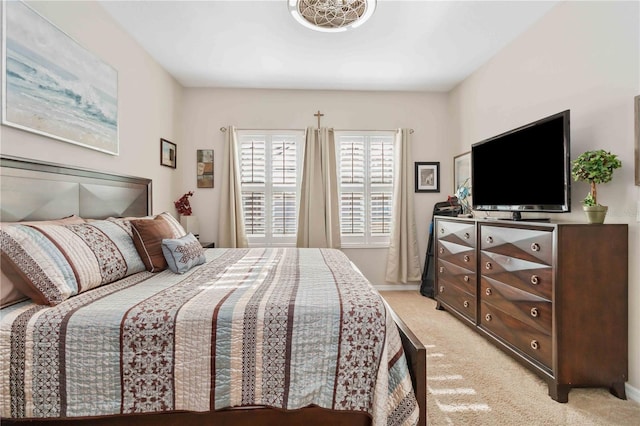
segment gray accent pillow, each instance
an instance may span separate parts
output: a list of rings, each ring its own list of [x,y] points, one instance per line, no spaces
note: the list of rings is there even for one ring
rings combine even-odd
[[[204,250],[199,241],[190,233],[180,238],[174,239],[162,239],[162,251],[169,268],[172,272],[180,274],[185,273],[193,267],[205,263],[205,257]]]

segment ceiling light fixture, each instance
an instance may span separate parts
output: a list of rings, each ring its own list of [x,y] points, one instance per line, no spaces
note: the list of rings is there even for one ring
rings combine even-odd
[[[339,32],[358,27],[368,20],[374,12],[376,7],[376,0],[288,0],[289,9],[294,18],[301,24],[313,30],[327,32]]]

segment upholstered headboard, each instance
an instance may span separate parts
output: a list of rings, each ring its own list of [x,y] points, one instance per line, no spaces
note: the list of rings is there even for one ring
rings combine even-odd
[[[84,218],[101,219],[111,216],[145,216],[152,212],[152,195],[150,179],[129,176],[124,176],[69,166],[15,157],[0,156],[0,221],[11,222],[26,220],[42,220],[57,219],[74,214]]]

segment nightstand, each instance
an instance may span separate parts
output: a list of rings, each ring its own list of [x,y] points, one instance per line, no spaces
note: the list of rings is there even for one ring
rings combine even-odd
[[[200,242],[203,248],[215,248],[215,243],[213,242],[202,242],[202,241]]]

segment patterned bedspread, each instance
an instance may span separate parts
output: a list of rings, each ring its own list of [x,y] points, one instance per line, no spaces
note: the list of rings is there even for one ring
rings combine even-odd
[[[26,302],[3,309],[0,325],[1,395],[1,417],[67,417],[178,410],[201,411],[240,406],[265,406],[295,409],[313,404],[330,409],[364,411],[371,415],[376,425],[416,424],[419,414],[398,332],[378,292],[355,270],[342,252],[330,249],[215,249],[207,250],[207,263],[179,276],[168,271],[155,274],[143,272],[81,294],[51,308]]]

